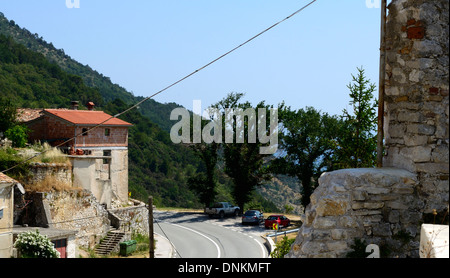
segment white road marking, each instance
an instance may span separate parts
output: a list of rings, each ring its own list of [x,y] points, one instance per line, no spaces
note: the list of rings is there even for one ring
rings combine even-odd
[[[262,255],[263,257],[261,258],[266,258],[266,251],[265,251],[266,249],[264,245],[256,239],[254,238],[253,238],[259,245],[261,249],[263,255]]]
[[[218,254],[217,258],[219,258],[221,257],[221,253],[220,248],[215,241],[210,238],[207,236],[199,232],[189,228],[182,226],[181,226],[177,224],[172,224],[172,225],[188,230],[197,234],[207,239],[212,242],[215,246],[217,250]]]

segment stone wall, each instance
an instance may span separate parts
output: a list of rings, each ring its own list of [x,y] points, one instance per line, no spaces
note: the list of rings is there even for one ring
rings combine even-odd
[[[46,178],[51,177],[57,181],[70,186],[72,185],[72,167],[70,164],[58,163],[30,163],[30,170],[32,174],[27,182],[28,183],[38,183],[44,181]]]
[[[345,257],[351,250],[355,239],[365,240],[367,244],[377,244],[383,256],[396,257],[418,257],[419,247],[419,222],[421,218],[421,212],[417,209],[418,205],[417,191],[418,183],[416,175],[405,170],[383,168],[385,169],[348,169],[323,174],[319,181],[320,185],[311,196],[311,202],[301,220],[303,224],[296,240],[288,257],[311,258],[334,258]]]
[[[424,211],[429,212],[433,209],[446,210],[449,200],[449,44],[449,0],[422,1],[418,0],[394,0],[389,6],[389,13],[387,25],[386,40],[387,49],[386,58],[385,135],[385,145],[387,154],[384,161],[384,166],[402,168],[418,174],[420,184],[418,190],[419,196],[425,203]]]
[[[384,169],[349,169],[324,174],[319,181],[319,186],[311,197],[311,201],[302,217],[303,224],[290,252],[286,257],[344,257],[351,251],[355,239],[365,240],[367,244],[378,244],[382,255],[388,257],[419,257],[420,226],[426,215],[434,209],[441,211],[447,210],[449,201],[449,73],[449,0],[428,1],[420,0],[392,0],[389,8],[386,37],[385,148]]]
[[[104,207],[98,203],[96,199],[90,192],[75,190],[68,192],[59,192],[31,193],[25,198],[33,200],[27,215],[33,215],[33,219],[22,219],[22,223],[32,226],[39,226],[55,228],[56,229],[77,231],[76,238],[76,242],[77,246],[93,248],[98,243],[101,238],[105,236],[110,227],[110,222],[108,219],[108,213]]]
[[[144,235],[148,235],[149,231],[149,221],[148,223],[149,216],[149,212],[145,203],[143,203],[137,200],[133,200],[133,206],[126,207],[108,210],[110,216],[111,224],[116,228],[127,233],[132,233]]]
[[[31,193],[30,191],[24,199],[33,201],[28,206],[26,212],[24,211],[16,224],[26,224],[31,227],[40,227],[57,229],[62,230],[76,231],[75,240],[77,246],[93,249],[100,240],[106,236],[109,231],[115,228],[126,233],[128,239],[134,234],[139,234],[148,235],[148,210],[145,204],[133,199],[130,206],[111,210],[107,210],[104,205],[100,204],[90,191],[82,190],[71,190],[73,191],[55,192],[41,192]]]

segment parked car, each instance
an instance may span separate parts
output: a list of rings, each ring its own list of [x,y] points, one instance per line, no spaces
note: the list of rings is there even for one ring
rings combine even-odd
[[[227,215],[239,216],[240,208],[237,206],[235,206],[228,202],[217,202],[219,203],[215,203],[212,207],[206,207],[205,209],[205,213],[209,215],[210,218],[215,217],[223,218]]]
[[[265,228],[268,229],[273,229],[273,224],[278,223],[279,227],[282,227],[280,226],[286,227],[290,225],[290,221],[286,216],[282,215],[270,215],[265,221]]]
[[[260,225],[258,224],[264,221],[264,218],[263,213],[258,210],[249,210],[245,212],[242,217],[242,224],[253,224]]]

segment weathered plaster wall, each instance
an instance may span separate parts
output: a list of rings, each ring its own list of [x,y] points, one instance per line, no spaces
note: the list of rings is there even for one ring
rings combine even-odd
[[[71,162],[73,166],[73,186],[85,189],[91,191],[100,203],[105,204],[108,208],[115,207],[115,204],[126,204],[128,200],[128,148],[122,148],[114,149],[108,148],[90,148],[91,155],[81,156],[70,156]],[[110,155],[104,157],[104,151],[109,151]]]

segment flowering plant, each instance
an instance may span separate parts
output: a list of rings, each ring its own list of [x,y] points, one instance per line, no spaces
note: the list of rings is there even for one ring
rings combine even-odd
[[[53,243],[49,240],[47,236],[40,234],[38,230],[34,232],[32,231],[19,234],[17,239],[14,244],[14,247],[17,248],[22,258],[59,258],[60,254],[54,247]]]

